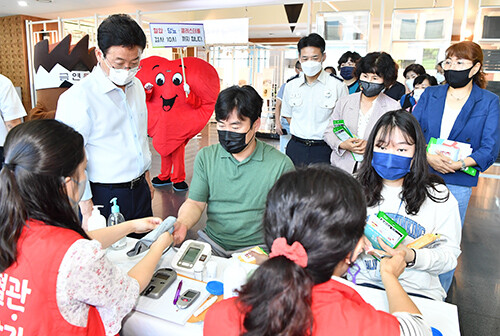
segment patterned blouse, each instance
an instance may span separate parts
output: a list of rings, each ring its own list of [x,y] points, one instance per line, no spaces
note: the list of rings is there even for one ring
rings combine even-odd
[[[94,240],[81,239],[73,243],[66,253],[61,263],[57,279],[57,302],[59,310],[64,319],[72,325],[84,327],[87,325],[89,305],[95,306],[99,312],[107,335],[116,335],[121,328],[121,321],[135,306],[139,293],[139,283],[134,279],[128,276],[126,272],[114,265],[105,256],[106,252],[98,241]]]

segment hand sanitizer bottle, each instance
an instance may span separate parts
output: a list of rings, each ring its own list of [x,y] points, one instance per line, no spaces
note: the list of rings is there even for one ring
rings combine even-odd
[[[104,206],[100,205],[95,205],[94,204],[92,213],[88,220],[88,230],[86,231],[91,231],[104,228],[107,226],[106,222],[106,218],[100,213],[99,208],[101,208]]]
[[[109,217],[107,222],[107,226],[110,226],[119,224],[125,221],[124,217],[123,216],[120,212],[116,197],[113,197],[115,198],[111,199],[110,203],[114,203],[113,204],[111,208],[111,213]],[[127,244],[126,237],[123,237],[118,241],[111,245],[111,248],[117,250],[125,248]]]

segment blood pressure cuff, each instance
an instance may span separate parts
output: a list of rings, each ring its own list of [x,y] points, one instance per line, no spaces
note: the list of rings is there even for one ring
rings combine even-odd
[[[160,235],[168,231],[172,234],[174,230],[174,225],[177,219],[173,216],[169,216],[156,228],[150,232],[136,243],[135,247],[131,250],[127,252],[127,256],[131,257],[135,256],[149,249],[152,244],[157,240]]]

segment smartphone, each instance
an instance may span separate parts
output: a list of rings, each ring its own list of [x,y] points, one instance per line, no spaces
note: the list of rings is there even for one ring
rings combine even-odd
[[[181,309],[185,309],[187,308],[200,296],[200,292],[195,290],[189,289],[188,289],[180,296],[176,304],[177,307]]]
[[[156,299],[160,298],[163,294],[175,280],[178,274],[173,270],[169,268],[163,268],[157,270],[153,276],[150,282],[146,288],[141,295]]]

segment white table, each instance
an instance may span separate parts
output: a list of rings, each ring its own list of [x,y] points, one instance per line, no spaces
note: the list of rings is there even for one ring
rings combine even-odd
[[[132,336],[141,335],[148,336],[162,335],[202,336],[203,326],[202,322],[194,323],[188,323],[183,326],[141,313],[133,310],[127,317],[124,322],[122,330],[122,336]],[[411,297],[422,313],[426,321],[433,327],[441,331],[444,336],[460,336],[457,306],[451,304],[417,297]],[[131,268],[140,260],[140,257],[129,258],[126,254],[135,244],[135,239],[127,238],[127,248],[117,251],[109,249],[107,253],[108,258],[118,266],[128,271]],[[353,285],[363,298],[369,303],[379,310],[388,311],[388,303],[384,291],[360,286]],[[216,257],[210,257],[218,263],[217,274],[217,279],[222,279],[223,269],[229,263],[228,259]],[[175,253],[172,249],[164,255],[157,268],[168,267]],[[248,265],[248,270],[252,269],[252,265]]]

